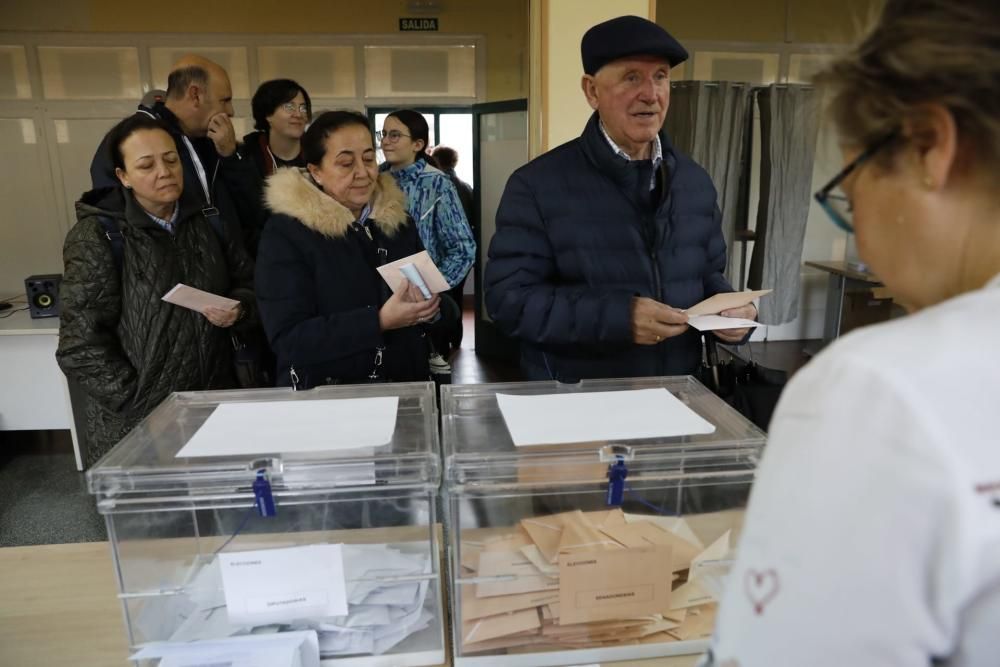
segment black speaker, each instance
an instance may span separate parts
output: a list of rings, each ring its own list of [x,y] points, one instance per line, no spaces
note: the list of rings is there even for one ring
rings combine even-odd
[[[31,318],[58,317],[60,313],[59,304],[59,288],[62,276],[58,274],[50,274],[48,275],[34,275],[25,279],[25,287]]]

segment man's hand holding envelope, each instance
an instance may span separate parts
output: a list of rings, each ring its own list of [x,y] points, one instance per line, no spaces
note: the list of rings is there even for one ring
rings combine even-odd
[[[690,326],[702,331],[713,331],[716,337],[727,343],[738,343],[746,337],[752,327],[756,327],[757,309],[753,302],[757,298],[767,295],[773,290],[765,290],[719,293],[686,310]]]

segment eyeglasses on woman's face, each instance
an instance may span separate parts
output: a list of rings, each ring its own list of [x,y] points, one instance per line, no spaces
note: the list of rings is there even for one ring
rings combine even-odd
[[[854,233],[852,205],[848,197],[838,190],[847,177],[882,149],[888,145],[899,136],[898,131],[894,131],[875,142],[848,164],[826,185],[814,194],[815,199],[828,215],[836,226],[849,233]]]
[[[380,131],[376,132],[376,139],[381,143],[390,143],[394,144],[404,137],[410,138],[412,136],[403,133],[397,130],[391,130],[387,131]]]
[[[308,115],[309,108],[305,103],[296,105],[292,102],[287,102],[281,105],[281,107],[284,111],[290,114],[297,112],[303,116]]]

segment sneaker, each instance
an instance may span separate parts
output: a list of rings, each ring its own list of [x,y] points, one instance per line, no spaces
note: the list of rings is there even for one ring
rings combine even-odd
[[[450,364],[438,353],[432,353],[429,357],[429,366],[431,374],[440,375],[450,374],[452,371]]]

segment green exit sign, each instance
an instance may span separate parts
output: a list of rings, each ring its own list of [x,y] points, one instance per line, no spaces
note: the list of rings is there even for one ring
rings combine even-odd
[[[399,18],[399,31],[438,31],[438,18]]]

